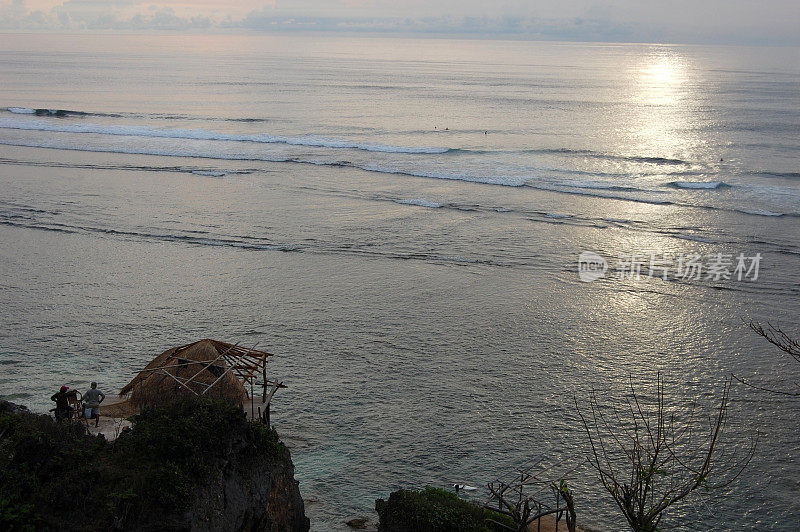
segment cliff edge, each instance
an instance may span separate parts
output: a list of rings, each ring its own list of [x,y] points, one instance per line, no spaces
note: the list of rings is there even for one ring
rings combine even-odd
[[[248,422],[240,408],[219,400],[185,399],[143,412],[135,417],[133,429],[123,432],[115,442],[108,442],[101,436],[90,436],[79,422],[57,424],[49,416],[32,414],[12,403],[0,401],[0,530],[84,530],[91,527],[118,530],[158,530],[307,531],[309,527],[289,451],[280,441],[275,431],[261,424]]]

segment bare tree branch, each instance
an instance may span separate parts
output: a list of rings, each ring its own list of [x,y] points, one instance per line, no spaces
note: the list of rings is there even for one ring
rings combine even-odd
[[[719,403],[709,421],[708,428],[695,433],[695,403],[690,403],[688,409],[679,407],[675,412],[668,412],[664,381],[659,373],[656,382],[655,397],[649,398],[638,393],[631,378],[629,395],[622,402],[630,416],[630,421],[622,422],[622,418],[615,414],[618,424],[613,427],[608,421],[607,411],[615,412],[620,406],[601,407],[593,390],[590,395],[585,415],[575,398],[576,407],[589,441],[590,451],[587,457],[589,463],[633,530],[639,532],[652,532],[656,530],[667,509],[700,488],[707,489],[732,483],[749,463],[755,451],[756,439],[743,454],[735,452],[730,455],[720,449],[720,437],[725,429],[731,383],[730,379],[723,383]],[[719,485],[712,485],[708,482],[710,477],[723,479]],[[619,478],[624,473],[626,482]]]
[[[767,322],[766,328],[759,323],[751,320],[748,325],[752,330],[764,338],[769,342],[791,356],[800,363],[800,341],[789,336],[779,328],[772,325],[771,323]]]
[[[763,337],[770,343],[791,356],[795,361],[800,362],[800,341],[791,337],[781,329],[767,322],[766,327],[755,321],[751,321],[746,325],[757,334]],[[754,389],[780,395],[796,397],[800,396],[800,392],[793,392],[775,389],[757,385],[747,381],[745,378],[732,374],[732,377],[743,384]]]
[[[787,396],[796,397],[800,396],[800,392],[790,392],[779,390],[772,389],[756,385],[745,380],[745,379],[734,374],[731,374],[732,377],[743,384],[747,386],[761,391],[765,391],[770,393]]]
[[[554,466],[546,467],[534,473],[530,472],[544,459],[540,459],[534,465],[524,469],[518,469],[517,473],[510,482],[501,481],[497,480],[488,484],[488,488],[491,495],[483,507],[510,517],[514,524],[514,528],[488,518],[487,521],[494,523],[507,530],[513,530],[517,532],[527,532],[532,523],[548,515],[554,515],[557,523],[563,516],[566,520],[568,532],[575,532],[575,515],[573,495],[567,484],[566,478],[561,478],[556,482],[543,480],[541,476]],[[555,499],[555,508],[536,498],[540,493],[549,488]],[[565,506],[559,505],[563,501]]]

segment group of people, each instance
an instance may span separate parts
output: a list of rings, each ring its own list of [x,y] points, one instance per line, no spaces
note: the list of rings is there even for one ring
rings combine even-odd
[[[59,392],[51,396],[51,400],[56,402],[55,417],[58,422],[70,419],[73,411],[70,402],[78,403],[78,394],[77,390],[72,390],[66,385],[60,388]],[[100,404],[105,399],[105,395],[97,387],[97,383],[92,381],[91,387],[82,397],[84,407],[83,411],[83,415],[87,420],[94,419],[96,428],[99,424],[100,412]]]

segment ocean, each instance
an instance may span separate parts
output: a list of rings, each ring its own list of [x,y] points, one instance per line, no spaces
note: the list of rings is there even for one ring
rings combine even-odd
[[[288,33],[272,35],[109,35],[4,34],[0,44],[0,395],[45,413],[51,395],[62,383],[83,388],[95,380],[106,393],[118,390],[149,360],[169,347],[208,337],[274,352],[269,371],[288,385],[275,396],[272,419],[292,453],[313,530],[346,530],[345,520],[363,516],[375,523],[374,500],[402,487],[449,486],[457,482],[482,487],[541,457],[574,486],[579,521],[604,531],[620,529],[624,523],[583,460],[588,446],[578,414],[594,389],[602,403],[616,406],[632,384],[645,395],[663,374],[669,404],[712,403],[732,373],[765,387],[796,391],[800,365],[749,330],[748,321],[771,322],[800,337],[800,50],[793,48],[542,42]],[[733,385],[726,447],[743,449],[758,432],[756,457],[735,483],[676,507],[661,525],[686,530],[732,529],[793,530],[800,526],[799,401]]]

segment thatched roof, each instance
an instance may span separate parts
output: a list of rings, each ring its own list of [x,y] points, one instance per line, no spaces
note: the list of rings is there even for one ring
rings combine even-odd
[[[240,404],[249,398],[246,386],[255,381],[262,373],[266,359],[271,354],[209,339],[205,339],[194,343],[169,349],[154,359],[129,383],[120,390],[120,397],[128,396],[132,406],[139,407],[146,404],[155,404],[169,401],[180,395],[190,395],[225,398]]]

